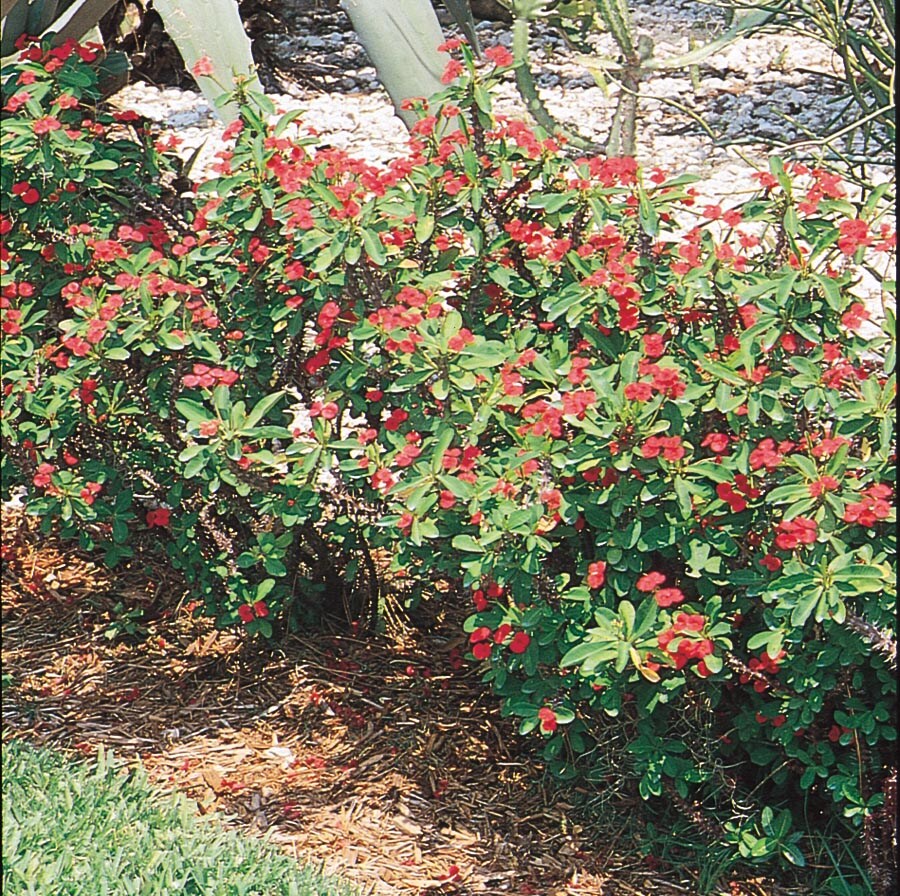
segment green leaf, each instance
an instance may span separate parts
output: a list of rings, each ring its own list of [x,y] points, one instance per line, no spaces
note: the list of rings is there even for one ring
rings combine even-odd
[[[247,416],[243,426],[250,429],[260,423],[268,412],[285,394],[283,391],[278,391],[265,397],[258,402]]]
[[[451,545],[458,550],[471,553],[484,553],[485,549],[482,544],[471,536],[466,534],[460,534],[453,537]]]
[[[200,423],[207,422],[214,419],[210,411],[204,406],[192,399],[182,398],[175,401],[175,406],[185,419],[193,423]]]

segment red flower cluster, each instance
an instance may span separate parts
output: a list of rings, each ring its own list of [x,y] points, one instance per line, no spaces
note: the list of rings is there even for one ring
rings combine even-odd
[[[606,570],[607,566],[604,561],[596,561],[588,565],[587,581],[588,587],[593,589],[602,587],[605,581]]]
[[[783,550],[794,550],[802,544],[812,544],[816,541],[817,533],[817,524],[813,519],[801,517],[796,518],[779,523],[776,529],[777,534],[775,540],[776,547]]]
[[[890,516],[891,505],[888,501],[892,494],[892,489],[886,485],[877,483],[862,491],[863,500],[859,502],[846,505],[843,520],[849,523],[857,523],[865,527],[873,527],[877,521],[886,519]]]
[[[642,456],[647,459],[656,458],[661,454],[664,459],[673,462],[682,459],[685,454],[684,444],[679,436],[662,437],[652,436],[646,440],[641,448]]]
[[[783,455],[777,450],[773,438],[767,438],[762,440],[754,450],[750,454],[749,459],[749,463],[751,470],[757,470],[764,467],[769,472],[773,472],[780,464],[783,459]]]
[[[551,733],[557,729],[558,723],[556,715],[554,711],[548,707],[542,707],[538,712],[538,717],[540,720],[540,730],[546,733]]]
[[[679,604],[685,600],[685,595],[678,587],[659,588],[667,580],[664,574],[654,571],[641,575],[636,584],[636,588],[640,591],[653,594],[655,600],[660,607],[667,607]]]
[[[873,239],[866,221],[859,219],[840,221],[839,230],[838,247],[845,256],[852,256],[858,248],[871,245]]]
[[[718,497],[728,503],[732,512],[738,513],[743,511],[748,505],[747,497],[752,500],[761,496],[760,490],[750,486],[748,477],[742,474],[735,474],[734,483],[740,493],[736,492],[731,483],[718,483],[716,490]]]
[[[751,658],[748,663],[749,672],[742,673],[739,679],[741,684],[746,684],[753,678],[753,689],[758,693],[764,693],[770,685],[761,675],[775,675],[779,670],[781,661],[786,657],[786,652],[781,649],[774,658],[770,657],[767,652],[763,652],[760,656]]]
[[[238,608],[238,616],[245,624],[253,621],[257,618],[264,618],[269,615],[268,607],[264,601],[258,600],[251,606],[245,603]]]
[[[671,627],[658,635],[658,645],[673,659],[676,669],[681,669],[692,660],[700,660],[695,670],[702,678],[710,674],[703,660],[714,652],[714,644],[710,639],[691,637],[702,631],[706,623],[706,619],[703,615],[678,613]]]
[[[469,641],[472,645],[472,651],[474,658],[480,661],[490,657],[494,644],[503,644],[512,632],[512,626],[507,623],[502,623],[494,632],[487,626],[478,627],[470,634]],[[531,643],[530,637],[525,631],[518,631],[512,638],[507,646],[513,654],[523,654]]]
[[[205,364],[199,363],[193,365],[192,373],[184,376],[182,382],[185,387],[213,388],[218,385],[232,386],[239,378],[238,372],[232,370],[228,370],[218,367],[210,367]]]

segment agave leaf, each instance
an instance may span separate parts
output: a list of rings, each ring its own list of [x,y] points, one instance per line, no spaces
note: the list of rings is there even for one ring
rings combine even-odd
[[[12,0],[12,3],[4,3],[0,9],[0,15],[2,15],[2,24],[0,24],[0,57],[7,57],[13,53],[15,41],[27,30],[28,8],[27,0]]]
[[[40,32],[42,34],[49,31],[54,33],[53,44],[58,46],[68,39],[80,40],[91,30],[114,4],[116,0],[82,0],[71,4],[53,21],[45,25]]]
[[[464,34],[476,54],[481,56],[481,49],[475,27],[475,23],[469,0],[443,0],[445,5]]]
[[[440,78],[450,58],[447,54],[438,52],[437,48],[445,39],[430,0],[341,0],[341,5],[348,16],[394,105],[396,113],[409,129],[416,121],[415,113],[400,108],[405,99],[430,96],[443,88]]]
[[[195,76],[202,93],[224,121],[229,122],[237,117],[237,107],[232,103],[217,106],[216,100],[233,89],[236,76],[245,79],[246,90],[262,93],[262,87],[254,72],[250,42],[240,17],[236,0],[154,0],[154,8],[161,15],[167,31],[179,49],[186,66],[190,71],[204,56],[210,60],[213,72],[211,76]]]

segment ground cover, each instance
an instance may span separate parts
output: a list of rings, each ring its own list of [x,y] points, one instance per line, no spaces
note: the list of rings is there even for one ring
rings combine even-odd
[[[605,792],[566,791],[546,777],[530,742],[517,736],[468,663],[459,669],[459,624],[441,616],[429,631],[406,626],[380,638],[319,634],[293,639],[265,653],[191,615],[188,602],[160,612],[159,593],[178,585],[160,569],[110,573],[68,545],[42,535],[12,509],[3,510],[3,740],[22,739],[76,755],[95,756],[100,747],[143,765],[152,783],[186,793],[201,814],[217,811],[247,833],[265,833],[285,851],[378,894],[513,893],[673,896],[700,891],[716,871],[714,844],[706,844],[706,862],[673,872],[634,811],[640,799],[612,780]],[[710,892],[739,896],[780,896],[793,891],[752,873],[735,873]],[[128,621],[126,608],[146,610],[140,637],[107,638],[111,623]]]
[[[197,817],[192,803],[181,796],[162,796],[147,785],[146,777],[138,770],[124,768],[102,749],[96,763],[71,762],[56,753],[15,740],[3,744],[3,889],[7,894],[42,893],[58,896],[89,896],[108,891],[156,896],[204,894],[223,896],[352,896],[351,887],[328,879],[253,839],[236,835]]]

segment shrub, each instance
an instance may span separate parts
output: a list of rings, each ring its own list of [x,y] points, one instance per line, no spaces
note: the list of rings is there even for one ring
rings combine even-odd
[[[467,624],[473,657],[524,732],[537,731],[558,774],[627,775],[645,798],[676,802],[698,817],[750,791],[767,807],[762,830],[733,803],[729,838],[746,858],[803,861],[791,809],[805,792],[821,807],[833,802],[876,843],[894,738],[893,537],[895,350],[892,312],[876,323],[856,287],[891,261],[896,235],[879,217],[883,188],[856,205],[836,174],[773,159],[755,196],[733,207],[696,206],[691,177],[642,170],[628,158],[569,158],[555,140],[491,113],[490,88],[509,61],[500,49],[477,71],[465,46],[448,70],[446,93],[421,104],[408,155],[380,169],[316,143],[290,115],[271,128],[247,105],[189,226],[155,219],[118,199],[125,183],[153,183],[161,164],[146,141],[121,140],[109,116],[89,113],[90,71],[71,55],[52,73],[38,50],[3,77],[20,80],[3,125],[6,254],[3,277],[5,479],[26,486],[28,509],[116,561],[138,547],[165,549],[217,622],[268,636],[328,608],[365,625],[376,613],[385,577],[410,580],[422,595],[438,582],[474,607]]]

